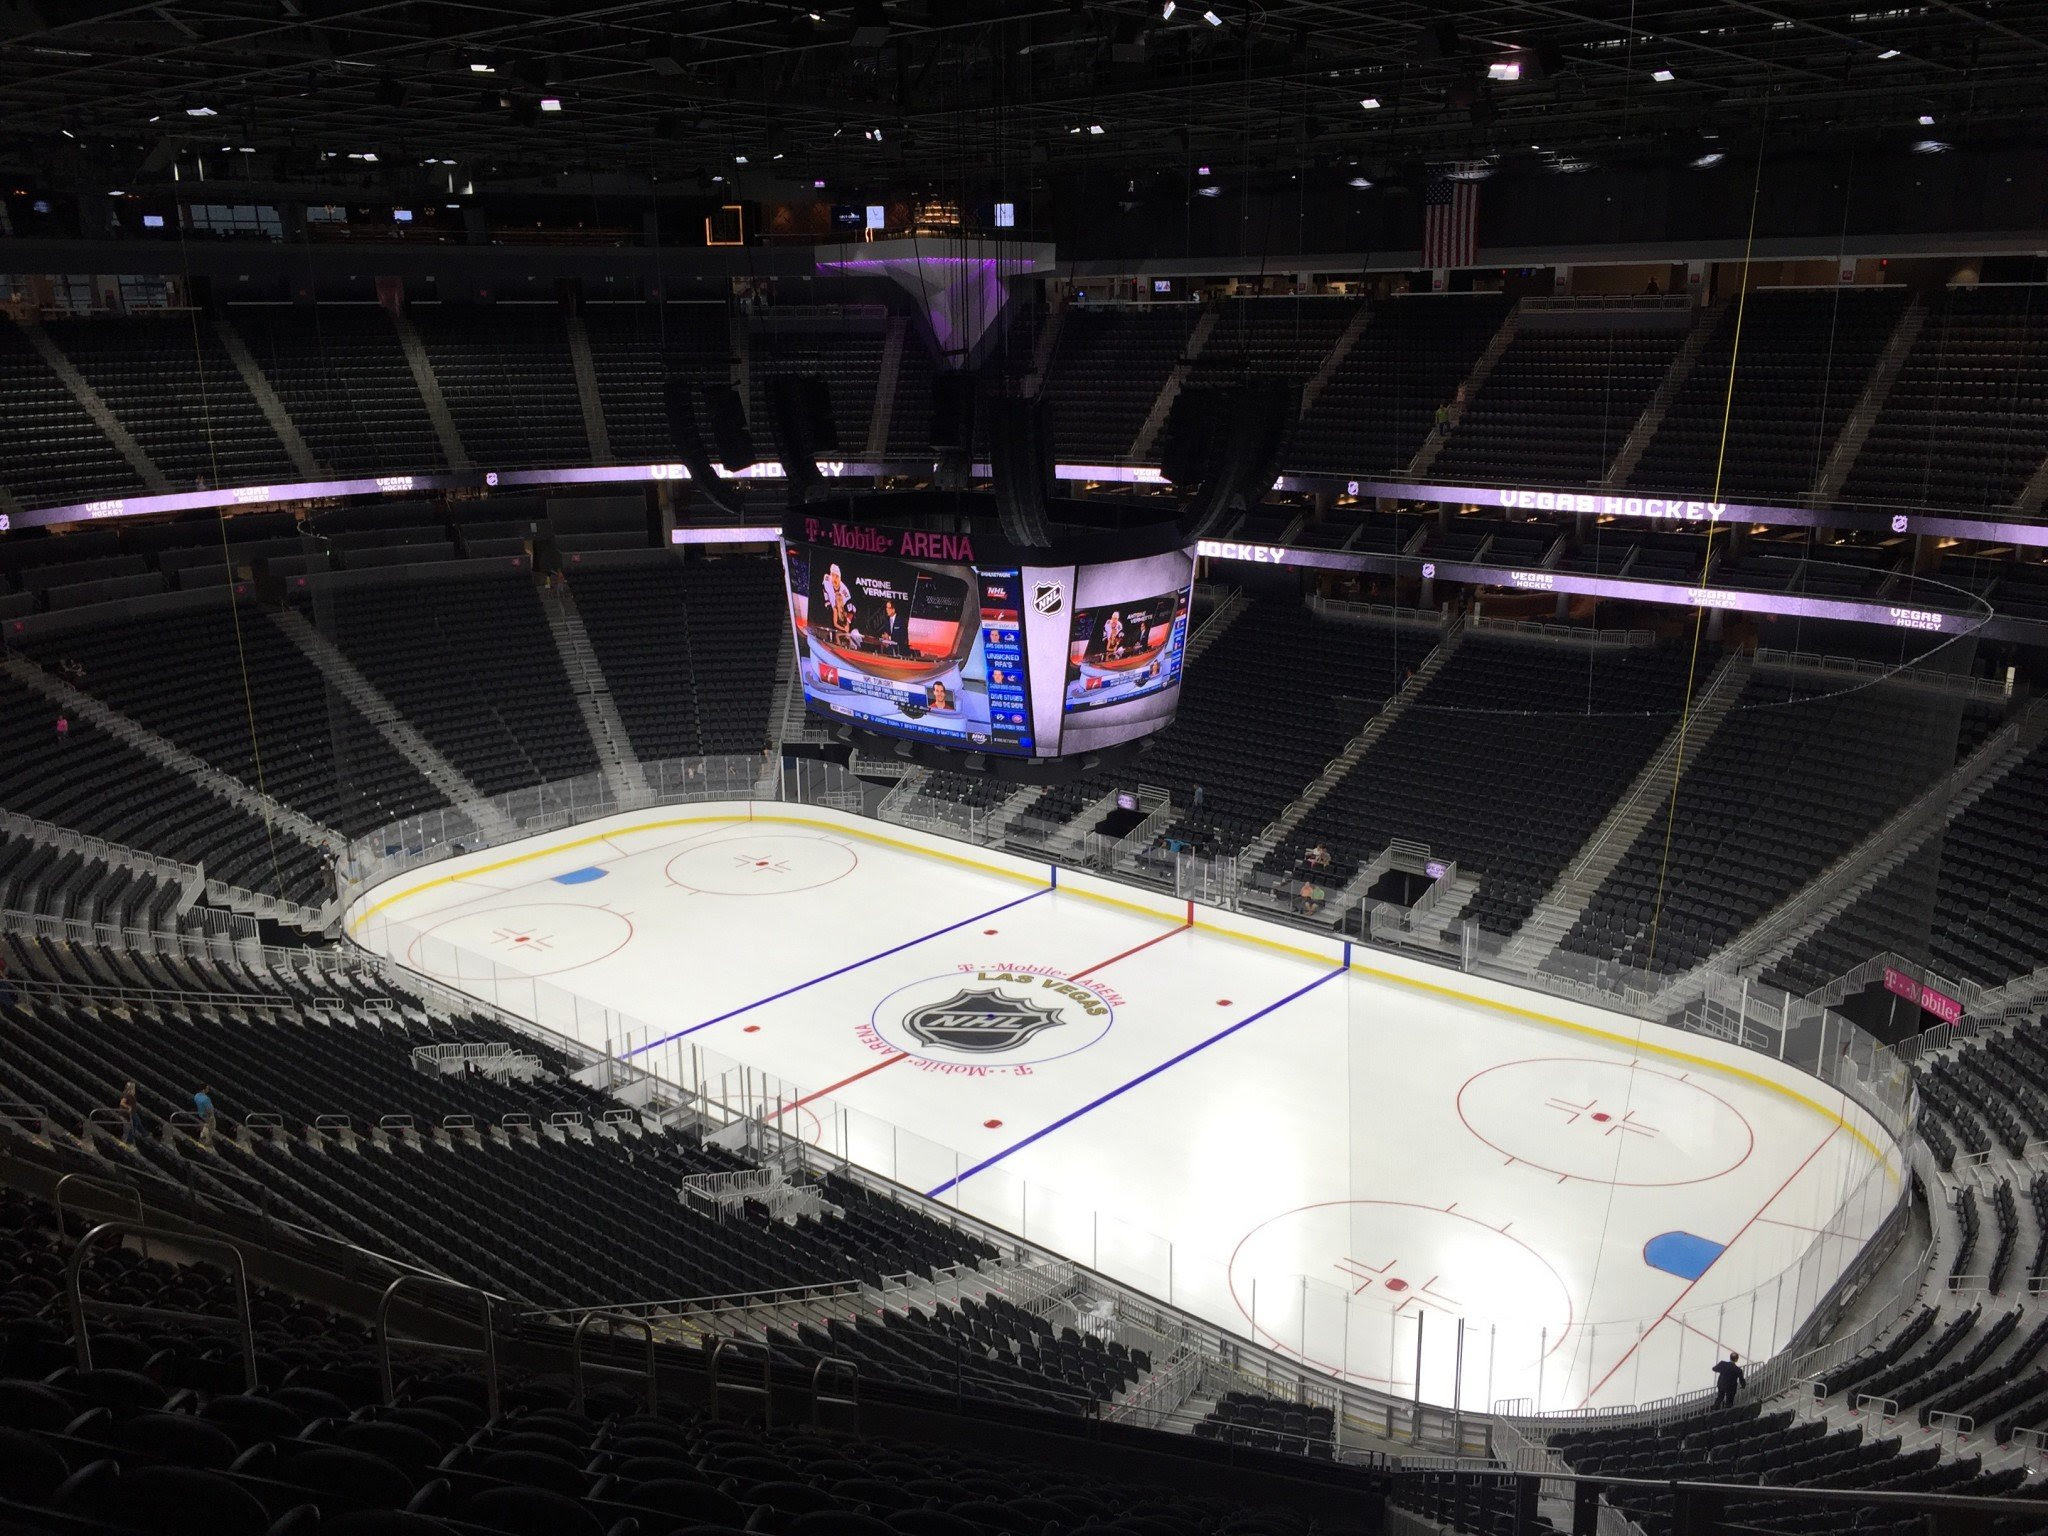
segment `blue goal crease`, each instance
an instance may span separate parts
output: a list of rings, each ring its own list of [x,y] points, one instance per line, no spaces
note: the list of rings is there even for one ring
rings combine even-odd
[[[926,1192],[928,1198],[935,1198],[1003,1160],[1099,1108],[1349,971],[1348,954],[1345,963],[1151,1068],[995,1154],[975,1164]]]
[[[1039,888],[1024,896],[873,953],[822,974],[637,1047],[623,1054],[628,1057],[642,1054],[720,1023],[962,928],[1051,893],[1051,886]]]

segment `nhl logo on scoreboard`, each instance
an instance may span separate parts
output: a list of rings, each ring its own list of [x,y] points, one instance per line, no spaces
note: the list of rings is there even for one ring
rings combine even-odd
[[[1064,592],[1062,583],[1055,581],[1035,583],[1033,597],[1033,609],[1040,614],[1051,615],[1059,613],[1064,606]]]
[[[919,1043],[979,1054],[1006,1051],[1027,1042],[1035,1036],[1065,1022],[1056,1010],[991,988],[961,988],[949,998],[913,1009],[902,1017],[902,1025]]]

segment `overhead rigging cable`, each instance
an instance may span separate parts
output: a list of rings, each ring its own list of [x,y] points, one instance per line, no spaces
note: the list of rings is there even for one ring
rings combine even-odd
[[[1672,776],[1644,967],[1653,970],[1664,907],[1672,842],[1706,618],[1704,603],[1695,605],[1695,621],[1678,730],[1677,748],[1672,758]],[[1751,271],[1762,175],[1768,136],[1768,103],[1759,133],[1749,218],[1746,236],[1713,483],[1709,501],[1720,501]],[[1718,520],[1709,519],[1698,590],[1707,591]]]
[[[285,886],[278,858],[270,797],[267,790],[239,603],[236,599],[228,533],[227,503],[223,502],[216,506],[216,519],[222,555],[223,573],[228,589],[228,606],[234,636],[251,754],[271,870],[279,895],[284,895]],[[197,308],[190,303],[193,296],[187,211],[181,206],[178,219],[181,274],[192,335],[201,414],[213,484],[217,487],[222,483]]]

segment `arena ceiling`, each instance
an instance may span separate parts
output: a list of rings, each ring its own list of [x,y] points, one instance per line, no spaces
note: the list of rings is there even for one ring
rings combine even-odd
[[[341,186],[585,176],[612,184],[752,179],[760,186],[927,184],[937,191],[1068,170],[1189,175],[1206,162],[1284,170],[1540,155],[1558,168],[1766,148],[1788,152],[1852,140],[2009,139],[2048,124],[2048,0],[1851,0],[1179,0],[638,0],[572,5],[526,0],[0,0],[0,152],[12,164],[119,186],[168,181],[183,157],[209,156],[209,179]]]

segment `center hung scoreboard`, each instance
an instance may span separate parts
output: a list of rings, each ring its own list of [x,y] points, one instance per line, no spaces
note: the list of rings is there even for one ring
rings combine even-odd
[[[785,523],[781,546],[800,685],[809,711],[853,731],[927,746],[936,762],[948,753],[973,754],[1019,766],[1099,754],[1150,737],[1171,721],[1178,703],[1190,627],[1194,553],[1172,528],[1080,534],[1027,548],[975,528],[917,526],[809,512]]]

